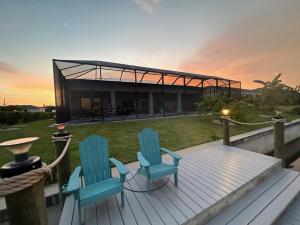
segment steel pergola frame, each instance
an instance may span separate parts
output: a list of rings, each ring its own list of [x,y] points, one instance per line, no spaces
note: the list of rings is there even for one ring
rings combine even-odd
[[[215,98],[218,93],[227,93],[231,97],[233,88],[239,91],[239,97],[241,94],[241,82],[233,80],[207,75],[184,72],[145,67],[110,62],[91,60],[69,60],[53,59],[53,65],[55,89],[56,106],[68,108],[67,104],[69,104],[68,89],[65,84],[69,80],[89,80],[123,82],[127,82],[134,83],[135,103],[136,117],[139,118],[138,101],[138,88],[139,84],[144,84],[161,85],[162,111],[163,116],[166,116],[165,107],[165,86],[183,86],[183,99],[186,99],[187,88],[200,88],[202,97],[208,93]],[[182,103],[182,107],[185,114],[187,113],[184,101]],[[124,78],[124,74],[129,75],[131,74],[130,79]],[[108,77],[104,73],[112,73],[114,74]],[[59,119],[59,121],[62,121],[66,119]]]

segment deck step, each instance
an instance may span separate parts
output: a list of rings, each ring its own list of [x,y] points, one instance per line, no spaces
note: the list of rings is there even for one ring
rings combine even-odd
[[[247,225],[270,225],[275,223],[275,222],[295,198],[300,190],[300,176],[298,172],[285,169],[281,169],[265,180],[255,187],[256,188],[246,194],[237,201],[224,210],[210,221],[206,225]]]
[[[298,195],[294,200],[288,207],[282,215],[275,224],[278,225],[300,225],[300,196]]]

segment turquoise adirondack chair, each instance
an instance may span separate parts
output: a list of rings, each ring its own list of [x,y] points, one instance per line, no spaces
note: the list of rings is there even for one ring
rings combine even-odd
[[[104,199],[118,193],[121,193],[121,206],[124,207],[124,194],[123,185],[127,173],[129,172],[125,166],[119,161],[113,158],[109,159],[108,150],[108,144],[107,139],[97,135],[93,135],[88,137],[80,143],[79,148],[80,154],[81,166],[76,167],[69,180],[68,184],[63,187],[64,193],[73,193],[78,203],[78,208],[79,220],[81,224],[81,208],[98,200]],[[120,175],[120,178],[112,177],[111,171],[110,162],[115,165]],[[82,176],[84,181],[82,183]]]
[[[169,150],[165,148],[160,147],[159,138],[158,133],[154,130],[149,128],[145,128],[138,134],[138,138],[140,146],[140,151],[136,154],[141,167],[139,173],[143,175],[147,178],[147,189],[149,192],[151,185],[151,180],[153,180],[167,175],[174,174],[174,180],[176,187],[178,183],[178,169],[179,161],[182,157]],[[173,165],[167,164],[162,162],[161,152],[169,154],[173,159]]]

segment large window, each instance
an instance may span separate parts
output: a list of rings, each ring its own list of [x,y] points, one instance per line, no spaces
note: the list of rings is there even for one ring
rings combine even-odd
[[[80,101],[80,106],[82,111],[86,113],[90,113],[92,110],[92,99],[90,98],[81,98]]]

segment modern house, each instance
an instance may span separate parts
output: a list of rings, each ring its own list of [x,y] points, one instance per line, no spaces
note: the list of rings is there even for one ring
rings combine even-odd
[[[221,94],[226,94],[233,98],[240,98],[241,92],[241,82],[212,76],[152,68],[100,61],[76,60],[62,60],[54,59],[53,64],[56,106],[56,118],[58,123],[71,121],[77,121],[81,122],[93,120],[99,120],[108,121],[132,118],[144,118],[158,116],[178,115],[191,113],[196,111],[197,105],[204,96],[209,96],[214,97]]]

